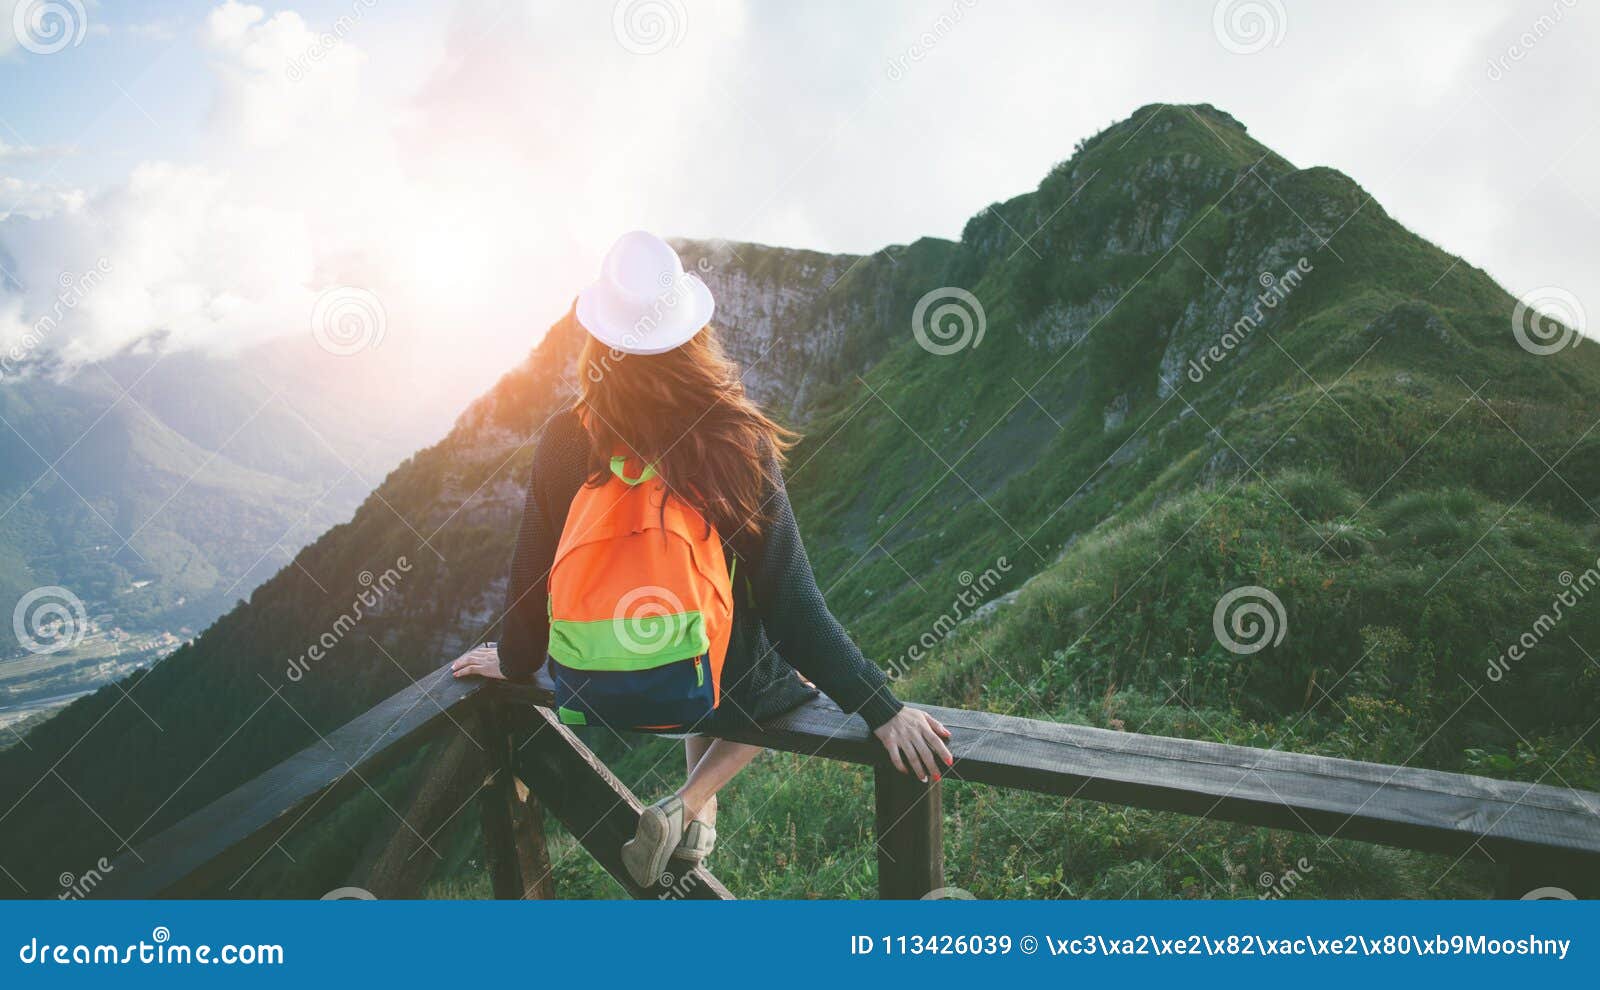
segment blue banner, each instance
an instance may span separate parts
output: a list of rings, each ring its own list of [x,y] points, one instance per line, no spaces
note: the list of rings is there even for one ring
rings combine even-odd
[[[1468,902],[742,902],[728,903],[564,902],[6,902],[0,905],[0,986],[170,984],[203,980],[276,985],[341,978],[403,980],[406,987],[493,976],[549,986],[549,980],[686,984],[731,973],[762,986],[817,986],[820,981],[897,979],[1180,980],[1189,985],[1291,976],[1302,986],[1336,985],[1347,990],[1352,979],[1452,980],[1452,985],[1497,983],[1512,978],[1556,978],[1593,986],[1600,952],[1600,904],[1574,901]]]

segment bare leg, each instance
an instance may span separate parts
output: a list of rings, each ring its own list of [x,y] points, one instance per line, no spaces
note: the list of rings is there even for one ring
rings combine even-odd
[[[717,792],[763,751],[762,747],[719,739],[711,740],[691,769],[686,784],[677,792],[684,805],[686,814],[697,817],[714,801]]]
[[[691,774],[709,748],[713,740],[709,737],[693,736],[685,739],[686,775]],[[714,828],[718,804],[714,794],[708,801],[699,808],[698,812],[692,813],[693,817]]]

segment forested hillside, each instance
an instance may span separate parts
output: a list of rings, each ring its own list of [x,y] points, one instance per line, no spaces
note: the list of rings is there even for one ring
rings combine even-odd
[[[790,491],[828,602],[907,698],[1054,720],[1463,771],[1580,788],[1600,787],[1592,723],[1600,698],[1600,609],[1583,597],[1599,582],[1600,362],[1590,341],[1540,347],[1528,330],[1554,335],[1481,271],[1402,228],[1348,176],[1284,161],[1216,108],[1155,105],[1085,140],[1031,192],[979,212],[956,243],[928,239],[858,258],[713,241],[680,244],[718,297],[718,314],[753,392],[807,435],[789,462]],[[30,896],[54,896],[57,877],[144,838],[495,632],[511,543],[539,427],[570,399],[579,329],[563,318],[523,364],[465,411],[449,438],[404,462],[360,507],[193,643],[141,677],[77,702],[0,758],[0,864]],[[983,896],[1263,896],[1262,875],[1297,871],[1296,896],[1473,897],[1489,890],[1483,866],[1355,844],[957,785],[946,796],[948,882]],[[855,897],[873,890],[869,774],[862,768],[769,755],[729,789],[713,869],[740,896]],[[398,825],[371,790],[318,827],[294,834],[227,892],[313,897],[353,876],[365,845]],[[669,743],[610,737],[590,740],[641,794],[658,794],[682,768]],[[486,888],[466,814],[452,826],[432,894],[481,894]],[[558,886],[565,896],[612,896],[610,880],[558,838]],[[291,663],[338,627],[328,655],[291,673]],[[417,760],[374,786],[387,795],[402,789]]]

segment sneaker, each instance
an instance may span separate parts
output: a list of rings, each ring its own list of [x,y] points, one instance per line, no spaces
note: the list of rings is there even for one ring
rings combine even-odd
[[[685,828],[681,840],[672,853],[672,858],[679,859],[697,866],[713,851],[717,835],[715,828],[697,819],[692,819]]]
[[[635,837],[624,844],[621,853],[622,862],[634,881],[641,887],[650,887],[659,882],[674,851],[684,838],[684,808],[681,800],[675,795],[671,795],[642,810],[636,829]]]

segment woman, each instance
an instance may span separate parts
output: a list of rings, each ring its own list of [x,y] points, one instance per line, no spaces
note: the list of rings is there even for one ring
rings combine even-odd
[[[580,294],[574,315],[589,335],[578,366],[583,381],[576,407],[551,419],[538,445],[512,568],[498,660],[458,660],[454,674],[527,680],[551,653],[550,575],[575,497],[619,478],[637,484],[621,466],[625,457],[658,479],[662,497],[692,507],[720,539],[730,573],[733,602],[718,704],[684,737],[688,777],[681,789],[646,808],[622,858],[636,881],[647,887],[661,877],[671,856],[699,863],[715,844],[716,793],[762,751],[756,746],[708,737],[721,730],[751,726],[811,699],[819,687],[843,709],[860,715],[885,747],[896,770],[936,781],[952,762],[946,729],[929,715],[896,700],[881,669],[867,660],[828,610],[815,581],[778,467],[793,435],[773,422],[746,396],[736,367],[724,356],[710,322],[713,306],[709,291],[664,241],[642,231],[622,237],[607,255],[600,280]]]

